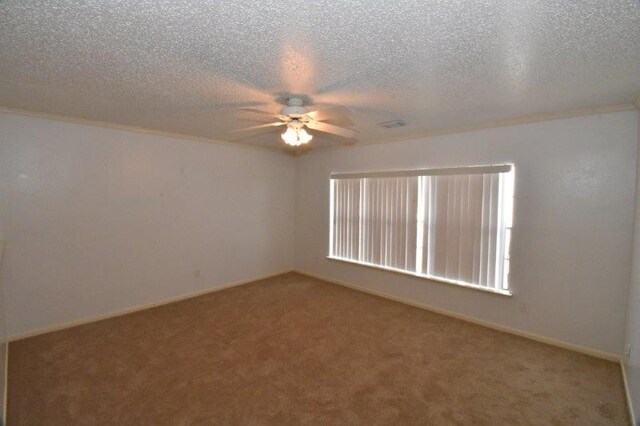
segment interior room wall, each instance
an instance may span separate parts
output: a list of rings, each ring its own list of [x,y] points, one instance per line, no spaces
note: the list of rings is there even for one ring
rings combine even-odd
[[[5,393],[7,381],[7,373],[6,369],[7,353],[8,344],[7,339],[5,313],[5,303],[3,283],[1,277],[2,263],[5,242],[4,241],[5,229],[4,220],[7,203],[6,188],[6,183],[2,178],[2,174],[0,171],[0,425],[5,424]],[[0,160],[0,167],[3,161]],[[0,142],[1,145],[1,137]]]
[[[264,149],[208,143],[116,129],[3,113],[0,117],[0,168],[9,202],[4,215],[5,238],[8,242],[0,277],[5,289],[8,335],[14,336],[110,314],[292,269],[292,245],[294,158]]]
[[[637,115],[634,110],[607,114],[578,117],[431,137],[407,141],[316,151],[300,158],[296,165],[296,226],[295,267],[301,271],[468,317],[610,355],[620,355],[624,340],[625,306],[629,285],[637,143]],[[514,162],[516,169],[516,187],[511,269],[512,297],[490,294],[423,279],[327,259],[329,223],[329,177],[332,172],[365,171],[496,164]]]
[[[5,314],[5,304],[3,282],[0,276],[0,425],[4,424],[5,418],[5,409],[4,405],[5,397],[5,390],[7,381],[6,373],[7,349],[8,345],[7,340]],[[5,210],[7,205],[6,188],[6,182],[3,180],[0,171],[0,274],[1,276],[3,254],[5,242],[4,241],[5,228],[4,224]],[[0,164],[3,162],[0,159]]]
[[[639,151],[637,177],[635,190],[636,198],[634,221],[633,243],[631,273],[631,282],[628,300],[625,345],[625,355],[623,359],[625,367],[627,391],[630,398],[630,404],[636,420],[640,420],[640,149]],[[638,145],[640,148],[640,113],[638,113],[638,126],[637,131]]]

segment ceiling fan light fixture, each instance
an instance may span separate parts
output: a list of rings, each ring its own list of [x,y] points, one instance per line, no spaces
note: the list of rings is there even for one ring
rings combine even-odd
[[[307,96],[305,99],[296,96],[284,99],[287,105],[280,114],[249,108],[241,108],[241,110],[269,116],[278,120],[273,122],[232,130],[228,133],[240,133],[242,138],[242,133],[251,132],[246,137],[256,136],[256,132],[268,131],[274,127],[281,126],[287,130],[280,135],[285,144],[292,147],[299,147],[307,144],[314,138],[306,129],[310,129],[316,132],[322,132],[338,136],[348,141],[336,140],[341,143],[350,144],[357,142],[355,138],[357,134],[356,130],[341,127],[326,121],[336,120],[346,126],[351,126],[355,124],[349,118],[349,109],[343,106],[336,106],[313,111],[309,111],[304,105],[310,104],[311,100]]]
[[[313,136],[308,133],[304,128],[295,128],[291,126],[281,135],[284,142],[289,145],[295,147],[300,146],[307,143],[312,140]]]

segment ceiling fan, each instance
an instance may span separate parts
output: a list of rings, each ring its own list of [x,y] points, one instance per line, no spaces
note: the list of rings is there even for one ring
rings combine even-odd
[[[260,110],[248,108],[239,108],[239,110],[266,115],[278,119],[278,121],[230,131],[234,133],[252,132],[252,134],[263,131],[267,132],[276,127],[286,127],[286,131],[282,132],[281,137],[286,144],[293,147],[309,144],[313,137],[305,128],[338,136],[344,139],[343,143],[354,144],[357,131],[325,122],[327,120],[335,120],[350,126],[354,123],[348,118],[349,110],[343,106],[335,107],[313,111],[309,111],[305,106],[305,98],[296,96],[286,97],[286,106],[279,115]]]

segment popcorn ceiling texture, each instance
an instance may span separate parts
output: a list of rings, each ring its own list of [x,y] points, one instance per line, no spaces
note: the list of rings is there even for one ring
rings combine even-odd
[[[285,93],[305,93],[318,105],[340,104],[350,107],[362,142],[491,121],[630,102],[640,93],[640,3],[636,0],[607,1],[595,0],[482,1],[366,0],[301,2],[276,0],[209,1],[191,0],[103,1],[7,0],[0,2],[0,105],[11,107],[226,140],[230,129],[251,125],[251,115],[234,110],[240,106],[256,106],[275,111],[281,107],[273,99]],[[276,132],[238,142],[274,147],[280,141]],[[403,117],[409,125],[391,130],[377,127],[375,123]],[[330,144],[333,139],[316,134],[315,144]]]

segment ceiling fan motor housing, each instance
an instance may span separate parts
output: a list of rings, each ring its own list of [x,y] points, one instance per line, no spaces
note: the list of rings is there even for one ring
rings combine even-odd
[[[299,106],[287,106],[282,110],[282,114],[284,115],[293,116],[291,117],[300,116],[306,114],[308,111],[305,107]]]
[[[294,117],[304,115],[308,113],[308,109],[303,106],[304,100],[300,98],[295,97],[287,98],[287,106],[282,110],[282,114]]]

